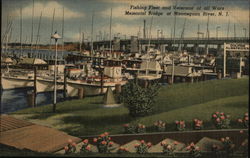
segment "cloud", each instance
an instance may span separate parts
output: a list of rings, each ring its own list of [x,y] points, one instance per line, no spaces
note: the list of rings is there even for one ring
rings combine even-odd
[[[53,16],[53,12],[55,7],[55,18],[62,18],[63,16],[63,6],[64,8],[64,17],[65,19],[74,18],[84,17],[84,14],[82,13],[71,10],[68,8],[62,5],[55,1],[49,1],[45,4],[44,4],[40,2],[35,2],[34,7],[34,17],[39,17],[42,10],[42,17],[48,18],[52,18]],[[31,4],[27,6],[22,9],[22,14],[23,18],[31,18],[32,16],[32,2]],[[13,11],[12,14],[13,15],[20,16],[20,9]]]

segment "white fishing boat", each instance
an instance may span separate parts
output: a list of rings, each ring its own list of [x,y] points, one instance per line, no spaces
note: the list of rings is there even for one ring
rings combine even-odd
[[[126,84],[127,80],[126,78],[123,78],[122,73],[121,60],[110,59],[105,61],[104,62],[103,77],[99,72],[97,76],[96,74],[93,76],[86,75],[86,77],[78,77],[82,79],[79,79],[75,80],[71,79],[67,79],[67,93],[69,97],[77,96],[78,94],[79,89],[84,89],[84,91],[85,95],[89,96],[93,95],[97,95],[106,93],[106,92],[109,87],[113,90],[115,89],[115,85],[118,84],[122,85]]]
[[[36,83],[36,87],[37,93],[43,92],[47,92],[55,90],[54,89],[54,79],[50,78],[52,79],[48,78],[42,78],[38,77]],[[64,83],[62,79],[58,79],[57,82],[57,90],[63,90],[64,88]]]
[[[1,85],[3,90],[6,90],[20,88],[29,88],[34,86],[34,81],[33,77],[27,76],[28,77],[22,76],[2,76],[1,82],[2,81]]]
[[[160,79],[162,75],[162,70],[160,65],[158,61],[145,61],[141,63],[141,66],[139,71],[138,72],[137,78],[143,80],[153,80]]]

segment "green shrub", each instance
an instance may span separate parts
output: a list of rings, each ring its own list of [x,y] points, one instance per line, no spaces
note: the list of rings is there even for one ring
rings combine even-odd
[[[129,114],[133,117],[137,117],[146,116],[152,113],[154,109],[154,107],[155,97],[157,96],[159,88],[160,87],[158,83],[152,83],[146,88],[139,86],[135,80],[131,81],[130,81],[123,87],[121,95],[121,99],[126,107],[129,109]]]

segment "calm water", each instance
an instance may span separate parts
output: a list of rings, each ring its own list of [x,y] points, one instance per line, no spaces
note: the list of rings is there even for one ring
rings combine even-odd
[[[1,104],[1,113],[5,113],[4,114],[17,111],[23,109],[29,108],[28,104],[27,103],[27,92],[31,90],[29,89],[14,89],[12,90],[6,90],[2,91],[1,95],[2,99]],[[42,93],[38,93],[37,96],[36,100],[37,106],[47,105],[48,104],[52,104],[53,100],[53,92],[46,92]],[[63,94],[62,92],[58,92],[57,98],[57,102],[60,102],[64,100],[63,98]]]

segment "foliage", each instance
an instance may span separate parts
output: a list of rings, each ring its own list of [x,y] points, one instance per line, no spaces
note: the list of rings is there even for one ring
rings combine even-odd
[[[166,123],[160,120],[159,120],[155,122],[154,125],[155,128],[157,132],[164,132],[166,128]]]
[[[100,134],[98,138],[94,138],[93,141],[93,142],[97,144],[97,146],[99,153],[110,153],[110,152],[112,149],[113,144],[115,144],[111,141],[111,137],[110,137],[108,132],[104,132],[106,133]]]
[[[83,142],[83,144],[80,150],[80,153],[87,153],[91,152],[91,145],[87,142],[89,142],[88,139],[84,139]]]
[[[118,155],[119,154],[129,153],[128,149],[124,147],[120,146],[118,150],[117,151]]]
[[[129,134],[138,133],[145,133],[146,132],[146,128],[145,125],[138,123],[137,125],[133,124],[125,124],[123,125],[125,133]]]
[[[162,141],[161,144],[161,145],[163,148],[163,153],[167,155],[167,156],[171,156],[174,157],[175,156],[174,151],[176,149],[176,145],[178,145],[178,142],[176,141],[175,140],[174,145],[169,144],[168,145],[166,141]]]
[[[203,127],[203,121],[198,119],[194,119],[193,122],[193,129],[197,130],[201,130]]]
[[[129,109],[129,114],[133,117],[139,117],[146,116],[152,113],[154,109],[155,97],[157,96],[159,88],[160,87],[158,83],[148,84],[150,85],[146,88],[143,88],[137,84],[138,83],[134,80],[135,81],[130,81],[123,87],[121,95],[121,99],[126,107]]]
[[[242,124],[245,128],[248,128],[249,126],[249,119],[248,121],[249,117],[248,119],[248,113],[245,113],[242,119],[238,119],[238,122]]]
[[[180,131],[184,131],[186,126],[185,123],[185,121],[181,120],[179,121],[175,121],[176,127],[177,130]]]
[[[135,146],[134,146],[136,149],[136,153],[140,154],[144,154],[148,153],[148,150],[152,145],[149,141],[146,145],[146,143],[143,139],[142,141],[141,139],[140,144],[135,144]]]
[[[189,152],[191,157],[196,158],[202,157],[201,152],[198,146],[195,146],[193,142],[191,144],[190,142],[190,146],[189,144],[186,148]]]
[[[76,143],[74,142],[70,139],[68,141],[68,145],[64,147],[65,153],[66,154],[71,154],[76,152]]]
[[[229,124],[230,126],[230,121],[229,117],[231,116],[225,114],[224,112],[214,112],[212,115],[212,120],[217,129],[226,129],[230,127]]]
[[[227,154],[233,153],[233,151],[235,146],[229,137],[224,137],[226,138],[221,138],[221,142],[222,142],[224,146],[224,150],[225,150]]]

